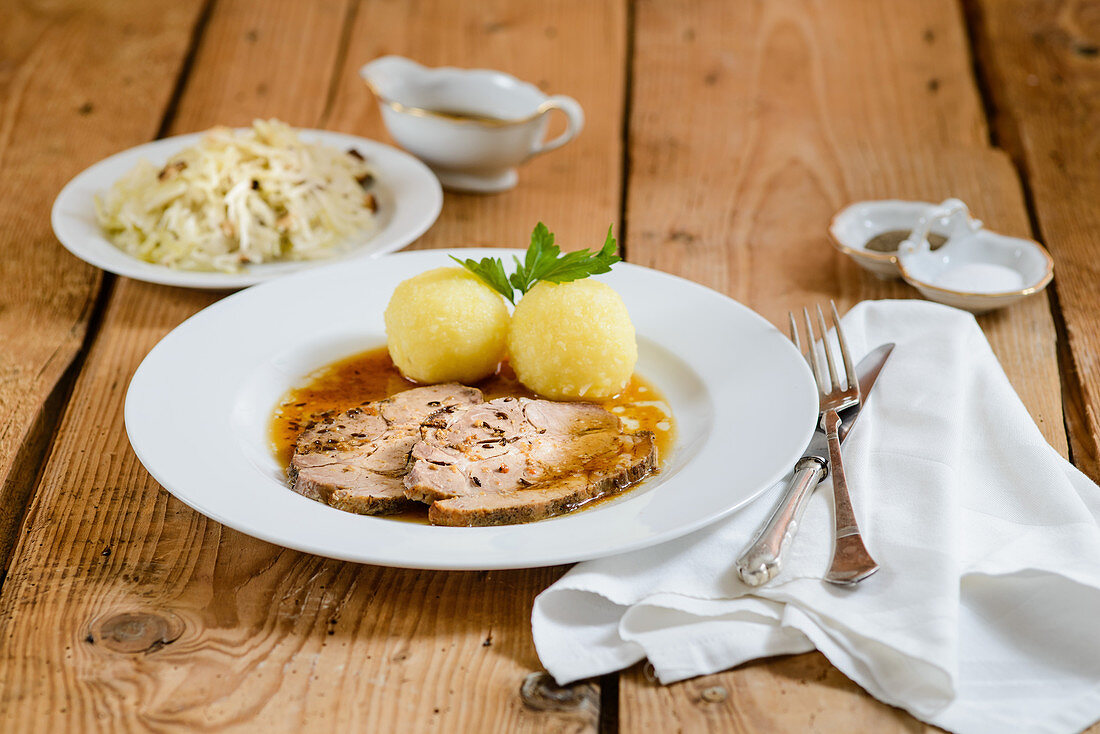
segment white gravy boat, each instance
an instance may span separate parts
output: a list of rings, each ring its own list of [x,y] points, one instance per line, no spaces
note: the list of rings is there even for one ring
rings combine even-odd
[[[385,125],[396,142],[429,165],[447,189],[488,193],[512,189],[518,181],[516,167],[533,156],[557,149],[573,139],[585,125],[582,107],[571,97],[562,95],[546,96],[535,86],[500,71],[446,67],[428,68],[403,57],[390,55],[378,58],[362,67],[359,73],[377,97]],[[550,111],[559,109],[568,118],[565,131],[551,140],[544,141]]]

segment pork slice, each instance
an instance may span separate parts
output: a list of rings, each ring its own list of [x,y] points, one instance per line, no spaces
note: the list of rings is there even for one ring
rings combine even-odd
[[[447,412],[458,407],[481,403],[484,399],[481,390],[456,383],[447,383],[402,391],[375,403],[382,417],[391,425],[407,425],[417,428],[431,415],[438,412]]]
[[[622,490],[657,469],[655,438],[649,432],[624,433],[617,417],[596,405],[504,398],[429,417],[422,429],[422,439],[412,449],[413,466],[404,479],[407,497],[432,504],[428,517],[434,525],[492,525],[534,521],[566,512],[592,499]]]
[[[608,464],[543,482],[512,492],[483,492],[452,497],[434,502],[429,509],[429,520],[433,525],[467,526],[499,525],[532,522],[572,511],[592,500],[616,493],[638,482],[657,469],[657,457],[653,434],[648,431],[620,436],[620,454]]]
[[[295,491],[341,510],[361,514],[394,514],[414,504],[404,496],[404,486],[401,478],[358,471],[346,464],[328,464],[311,468],[300,473],[294,487]]]
[[[407,390],[383,400],[365,403],[335,416],[331,416],[304,431],[298,440],[289,469],[293,489],[303,495],[343,510],[363,514],[388,514],[401,511],[413,504],[405,495],[403,479],[411,464],[410,453],[420,438],[420,426],[431,414],[444,414],[459,407],[481,402],[484,398],[479,390],[456,384],[447,384]]]

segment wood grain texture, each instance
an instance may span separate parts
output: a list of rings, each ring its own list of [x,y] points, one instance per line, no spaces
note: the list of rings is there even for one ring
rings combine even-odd
[[[828,12],[812,3],[650,2],[637,4],[627,210],[628,251],[631,261],[686,276],[739,299],[779,325],[789,309],[833,298],[843,310],[863,299],[919,297],[908,285],[877,280],[828,245],[826,230],[832,214],[858,199],[895,197],[937,201],[955,195],[970,203],[976,215],[1000,231],[1027,236],[1029,229],[1020,183],[1007,155],[989,148],[969,64],[962,17],[954,3],[831,3]],[[620,677],[620,731],[916,731],[932,729],[862,693],[817,654],[764,661],[663,688],[648,681],[638,667]],[[1035,298],[979,320],[1011,380],[1049,441],[1065,454],[1054,328],[1046,298]],[[685,103],[703,97],[710,102],[705,108]],[[929,35],[927,17],[940,20]]]
[[[843,41],[846,26],[804,27],[795,21],[813,14],[791,4],[641,3],[638,8],[627,216],[629,260],[684,276],[746,302],[774,323],[784,323],[787,311],[808,301],[835,298],[846,307],[866,298],[911,298],[919,295],[902,281],[878,281],[829,246],[826,229],[833,213],[859,199],[896,197],[938,201],[953,195],[966,200],[979,218],[1006,234],[1028,236],[1029,225],[1018,179],[1006,154],[981,145],[963,147],[947,139],[912,141],[839,127],[843,104],[821,90],[836,87],[856,69],[875,66],[886,79],[898,76],[889,67],[913,65],[906,56],[816,56],[814,48],[834,48]],[[1044,298],[1035,298],[980,319],[996,353],[1048,440],[1065,454],[1052,321]],[[965,36],[957,29],[939,35],[958,39],[951,53],[940,47],[933,53],[945,74],[965,70]],[[676,94],[703,94],[692,86],[708,86],[711,114],[685,113],[684,106],[666,102]],[[706,73],[722,57],[729,66],[750,68],[739,56],[755,58],[755,74],[724,74],[708,84]],[[732,56],[720,39],[731,37],[753,38]],[[882,107],[876,114],[906,116],[916,111]],[[899,17],[916,35],[921,35],[921,24]],[[925,104],[921,114],[935,116],[938,108]],[[953,5],[927,10],[942,16]],[[938,135],[943,129],[932,125],[924,133]]]
[[[1066,349],[1063,362],[1067,384],[1066,412],[1075,463],[1094,480],[1100,480],[1100,324],[1098,237],[1100,214],[1095,202],[1100,191],[1100,167],[1096,164],[1100,153],[1100,6],[1096,2],[1027,0],[974,0],[968,3],[974,28],[978,66],[993,100],[997,137],[1017,158],[1027,177],[1041,237],[1055,258],[1055,286],[1065,327]]]
[[[100,272],[69,255],[51,234],[50,207],[66,181],[99,158],[155,137],[189,46],[190,35],[202,3],[192,0],[156,11],[139,2],[103,2],[94,7],[78,2],[5,3],[0,9],[0,217],[0,280],[0,427],[0,567],[4,566],[66,392],[63,376],[80,351],[101,280]]]
[[[909,734],[929,734],[943,730],[917,721],[900,710],[872,699],[857,685],[833,667],[820,652],[754,661],[722,674],[703,676],[665,687],[658,683],[639,664],[621,675],[620,708],[620,732],[666,732],[670,734],[693,734],[697,732],[733,732],[740,734],[803,732],[827,733],[868,732],[905,732]]]
[[[218,296],[143,284],[120,279],[65,415],[0,604],[0,731],[213,730],[592,731],[599,722],[599,689],[589,684],[534,711],[519,696],[525,674],[539,667],[530,639],[529,603],[562,569],[484,573],[415,572],[334,562],[261,543],[209,521],[168,496],[140,467],[125,438],[121,413],[126,384],[144,354],[164,333]],[[911,297],[908,287],[873,280],[826,245],[824,227],[831,213],[851,200],[891,195],[935,200],[958,194],[999,231],[1028,234],[1019,184],[1006,156],[987,148],[987,127],[970,72],[963,27],[956,3],[790,3],[654,2],[638,3],[626,232],[628,259],[696,279],[749,303],[777,323],[791,306],[832,296],[845,306],[867,297]],[[520,188],[498,196],[447,195],[441,220],[416,246],[522,245],[536,220],[546,220],[567,248],[597,244],[622,205],[622,113],[625,91],[626,3],[325,0],[314,3],[219,0],[207,26],[173,121],[172,133],[269,117],[386,139],[376,107],[355,73],[360,64],[381,53],[407,54],[426,63],[498,67],[580,100],[589,124],[577,141],[522,168]],[[0,29],[5,42],[0,73],[0,166],[21,175],[0,210],[15,227],[0,234],[51,248],[42,201],[25,182],[67,178],[50,164],[80,166],[151,135],[149,118],[172,87],[150,75],[181,56],[197,6],[108,5],[105,9],[55,3],[18,11]],[[622,678],[621,731],[916,730],[930,728],[872,700],[815,654],[760,662],[674,686],[658,687],[636,669]],[[97,275],[72,259],[67,269],[35,260],[20,293],[0,296],[0,417],[9,416],[9,382],[37,370],[37,385],[55,384],[79,343]],[[981,320],[1013,383],[1051,442],[1065,452],[1050,312],[1042,298]],[[20,335],[27,324],[42,324],[61,346],[54,353]],[[1057,21],[1081,32],[1089,17],[1063,10]],[[24,351],[14,372],[7,368],[9,343]],[[40,394],[16,406],[16,417],[44,403]],[[3,434],[0,468],[11,464]],[[136,92],[123,96],[105,78]]]
[[[621,203],[622,119],[625,89],[626,3],[561,0],[551,3],[472,0],[457,0],[449,3],[366,2],[357,12],[337,97],[327,126],[388,141],[375,100],[357,74],[358,68],[368,60],[389,53],[407,55],[428,66],[445,65],[502,70],[535,84],[547,94],[563,93],[575,97],[585,110],[586,124],[579,136],[560,150],[533,159],[520,168],[518,188],[495,196],[445,193],[444,216],[414,247],[527,246],[533,225],[544,220],[564,250],[601,246],[610,223],[617,226]],[[562,121],[552,118],[549,135],[564,127]]]
[[[127,382],[143,356],[166,332],[217,296],[120,280],[76,387],[0,603],[0,730],[300,730],[326,726],[337,731],[592,731],[597,727],[599,690],[580,685],[568,705],[537,711],[519,697],[526,674],[539,668],[530,637],[531,599],[561,574],[561,569],[484,573],[433,573],[380,568],[330,561],[259,542],[209,521],[170,497],[144,472],[126,441],[121,414]],[[548,24],[548,10],[533,2],[523,10],[500,4],[497,16],[472,3],[279,3],[232,0],[215,5],[171,129],[184,131],[274,115],[301,126],[320,126],[328,118],[353,133],[378,132],[355,112],[370,93],[348,75],[382,48],[431,61],[444,37],[450,53],[482,64],[539,73],[547,85],[596,102],[596,89],[622,91],[623,58],[604,58],[624,51],[625,12],[579,2],[557,5],[553,18],[618,42],[583,51],[609,70],[610,78],[565,77],[555,62],[582,53],[564,36],[555,44],[532,43],[528,32]],[[619,117],[586,130],[589,161],[567,148],[525,169],[525,187],[540,176],[596,181],[607,190],[572,189],[555,194],[558,233],[596,231],[618,218]],[[440,227],[462,243],[526,238],[539,212],[537,195],[523,190],[500,197],[448,197]],[[619,115],[622,100],[605,108]]]

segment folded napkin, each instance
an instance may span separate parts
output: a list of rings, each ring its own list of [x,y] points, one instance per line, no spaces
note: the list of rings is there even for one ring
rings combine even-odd
[[[756,590],[739,582],[733,562],[778,498],[780,484],[745,509],[703,531],[646,550],[580,564],[536,599],[533,611],[533,637],[543,665],[561,683],[614,671],[647,657],[664,683],[728,668],[756,658],[819,649],[839,669],[876,698],[953,732],[1074,732],[1100,718],[1100,490],[1046,443],[1009,383],[972,315],[921,300],[861,303],[844,317],[845,334],[855,356],[890,340],[897,345],[845,447],[845,466],[858,521],[881,570],[851,590],[821,582],[831,556],[831,487],[826,481],[813,497],[779,578]]]

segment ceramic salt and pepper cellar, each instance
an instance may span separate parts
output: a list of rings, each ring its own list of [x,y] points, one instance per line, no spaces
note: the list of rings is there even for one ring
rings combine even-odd
[[[856,202],[834,216],[829,231],[833,245],[880,278],[901,277],[927,298],[975,313],[981,313],[1006,306],[1045,288],[1053,276],[1053,261],[1045,249],[1033,240],[1005,236],[985,229],[982,222],[970,216],[966,204],[957,199],[948,199],[938,205],[925,202],[890,200]]]

